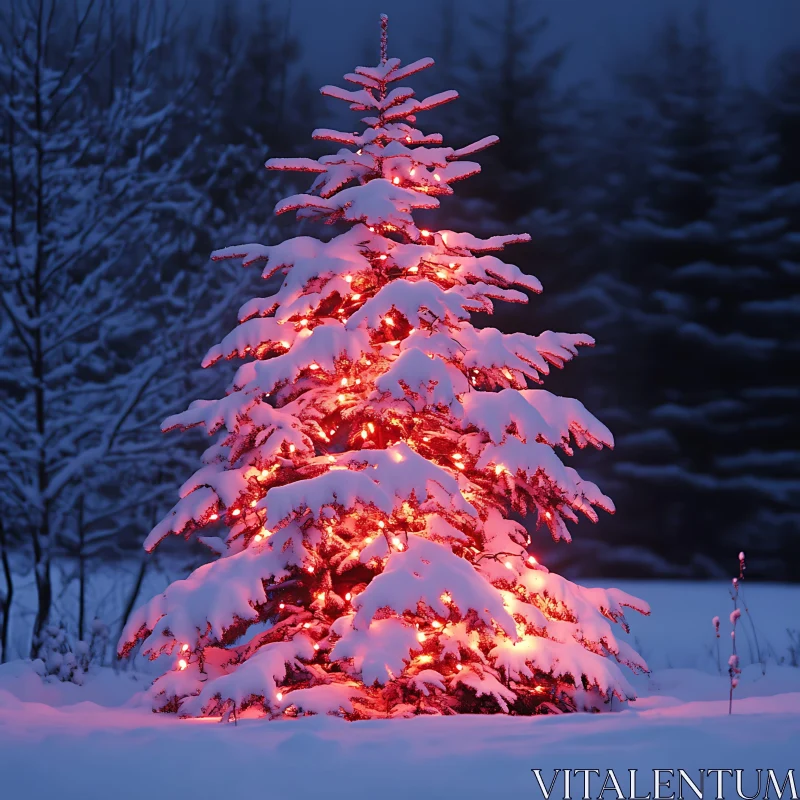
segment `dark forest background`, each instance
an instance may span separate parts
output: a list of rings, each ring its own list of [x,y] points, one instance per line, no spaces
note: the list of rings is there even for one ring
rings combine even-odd
[[[545,386],[579,398],[612,429],[618,442],[614,453],[579,453],[575,461],[617,502],[616,516],[578,527],[573,545],[554,547],[538,532],[533,540],[543,561],[570,575],[696,577],[726,575],[740,548],[747,551],[751,578],[796,581],[800,542],[800,454],[798,357],[800,309],[800,46],[775,52],[762,81],[752,86],[726,68],[702,4],[693,13],[666,17],[615,61],[609,92],[559,80],[568,49],[546,45],[547,7],[518,0],[499,1],[489,17],[459,20],[470,35],[455,39],[452,0],[430,5],[441,25],[420,34],[438,65],[419,82],[419,93],[456,87],[463,98],[420,122],[456,147],[495,132],[502,142],[484,154],[482,174],[462,184],[436,215],[436,225],[482,233],[530,231],[534,241],[513,252],[517,264],[543,281],[545,293],[491,321],[506,331],[586,331],[599,344]],[[285,3],[218,1],[199,14],[167,2],[5,0],[0,5],[0,308],[0,600],[10,605],[17,573],[35,576],[40,627],[53,603],[52,570],[83,578],[98,564],[139,557],[140,543],[197,464],[201,437],[160,435],[159,422],[194,399],[225,390],[225,367],[205,373],[198,366],[206,350],[232,327],[238,307],[258,285],[255,275],[207,260],[211,249],[245,241],[274,242],[300,231],[298,223],[272,218],[272,205],[295,187],[260,166],[271,155],[314,155],[311,129],[340,123],[309,78]],[[348,43],[354,61],[377,61],[377,36]]]

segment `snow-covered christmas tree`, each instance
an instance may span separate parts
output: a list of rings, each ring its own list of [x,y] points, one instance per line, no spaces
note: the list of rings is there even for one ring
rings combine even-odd
[[[195,401],[188,410],[164,421],[163,430],[201,426],[219,438],[203,455],[203,466],[181,487],[181,499],[145,542],[149,551],[171,534],[196,536],[218,556],[134,613],[120,641],[123,655],[141,641],[145,655],[171,657],[172,666],[151,688],[155,709],[193,716],[340,714],[349,719],[472,712],[525,714],[600,707],[614,695],[623,700],[634,695],[619,665],[645,671],[644,660],[618,635],[626,607],[648,614],[647,604],[616,589],[582,588],[550,572],[529,553],[530,536],[510,515],[531,516],[556,539],[570,540],[565,522],[613,509],[612,501],[560,460],[576,446],[612,446],[612,434],[577,401],[528,387],[593,343],[589,335],[547,332],[534,336],[472,326],[472,312],[492,313],[494,301],[524,303],[541,283],[493,254],[528,238],[525,234],[477,238],[469,233],[417,228],[412,212],[437,207],[454,182],[479,172],[478,164],[461,160],[497,142],[493,135],[456,151],[416,127],[417,114],[457,98],[452,90],[419,100],[400,82],[433,64],[429,57],[404,66],[386,55],[386,18],[382,19],[381,63],[344,76],[356,89],[325,86],[321,92],[367,114],[363,133],[318,129],[312,137],[343,145],[335,154],[318,158],[270,159],[267,168],[317,173],[310,191],[281,201],[275,210],[346,227],[327,242],[303,235],[272,246],[249,244],[216,251],[214,259],[240,258],[245,266],[266,262],[263,277],[285,276],[277,293],[244,303],[239,326],[208,352],[206,367],[223,358],[244,358],[225,398]]]

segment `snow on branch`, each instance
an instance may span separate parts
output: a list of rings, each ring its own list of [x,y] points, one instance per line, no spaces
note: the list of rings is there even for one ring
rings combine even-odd
[[[402,80],[423,70],[432,67],[435,63],[434,59],[429,57],[425,57],[401,67],[397,67],[389,74],[388,79],[391,82]]]
[[[578,447],[582,448],[589,444],[599,449],[605,446],[613,449],[614,439],[610,430],[584,407],[581,402],[575,399],[555,395],[545,390],[525,390],[519,393],[522,398],[535,409],[554,431],[558,432],[558,440],[568,447],[572,435]]]
[[[365,685],[370,686],[376,683],[383,685],[405,670],[412,657],[412,652],[421,650],[414,626],[400,619],[392,618],[373,620],[367,627],[357,628],[353,625],[355,614],[346,614],[339,618],[332,627],[332,632],[339,637],[331,651],[330,656],[332,660],[352,660],[351,672],[361,679]]]
[[[474,154],[483,150],[499,142],[499,137],[495,135],[491,135],[483,138],[467,146],[454,150],[452,154],[447,158],[453,160]]]
[[[276,320],[272,318],[257,317],[246,320],[224,337],[221,343],[210,348],[202,362],[202,366],[206,368],[214,364],[221,358],[231,358],[235,356],[243,358],[249,354],[262,355],[271,349],[282,351],[289,349],[297,337],[297,333],[292,326],[282,325]]]
[[[352,626],[357,629],[368,628],[379,609],[389,608],[398,614],[416,610],[420,602],[440,615],[448,616],[450,603],[465,614],[472,609],[486,625],[492,627],[496,624],[513,640],[517,639],[516,624],[504,606],[500,592],[485,581],[470,563],[455,555],[449,547],[413,535],[408,537],[407,547],[403,551],[390,554],[382,573],[376,576],[355,602],[356,613]],[[446,604],[441,596],[446,593],[450,601]]]
[[[332,217],[332,221],[341,218],[349,222],[362,222],[369,226],[392,224],[396,226],[413,225],[413,219],[410,212],[414,209],[429,208],[437,208],[439,204],[438,200],[415,191],[398,186],[385,179],[374,179],[363,185],[342,190],[329,199],[306,194],[294,195],[279,202],[275,208],[275,213],[280,214],[297,209],[308,209]]]
[[[152,552],[159,543],[170,534],[183,535],[197,527],[201,527],[219,507],[219,498],[213,490],[207,487],[201,487],[187,496],[182,498],[178,502],[162,521],[152,530],[145,540],[144,549],[148,552]]]
[[[533,677],[536,672],[545,673],[562,679],[569,678],[580,685],[583,679],[589,685],[597,688],[604,697],[613,695],[624,701],[635,698],[635,693],[617,665],[607,658],[587,650],[576,642],[558,642],[537,637],[524,637],[522,641],[515,643],[505,641],[498,644],[490,653],[497,667],[502,669],[511,680],[520,680]]]
[[[514,435],[523,441],[534,442],[540,439],[552,446],[560,441],[559,432],[550,425],[541,413],[516,390],[506,389],[496,393],[472,392],[465,395],[461,400],[464,410],[462,425],[465,430],[474,427],[486,433],[494,444],[502,443],[509,435],[508,430],[513,427]]]
[[[312,172],[325,172],[327,168],[314,159],[294,157],[296,158],[271,158],[265,164],[265,168],[273,170]]]
[[[250,390],[256,389],[264,393],[271,393],[279,383],[291,382],[297,379],[302,371],[308,369],[313,363],[320,369],[333,374],[336,370],[336,364],[341,358],[356,362],[365,352],[369,352],[368,335],[361,331],[348,331],[339,323],[332,321],[328,324],[320,326],[311,330],[305,329],[297,334],[296,342],[290,351],[267,361],[249,362],[240,367],[233,380],[233,386],[239,390],[246,388]]]
[[[453,410],[458,406],[457,396],[468,390],[467,381],[460,369],[447,363],[440,358],[431,358],[422,350],[415,346],[404,350],[401,354],[375,383],[378,393],[386,393],[399,400],[409,395],[422,398],[426,405],[434,407],[447,407]]]
[[[316,140],[331,141],[352,145],[356,143],[356,134],[347,133],[338,131],[331,129],[322,128],[313,130],[312,139]]]
[[[466,232],[460,232],[448,231],[448,245],[458,248],[463,248],[474,253],[494,251],[503,249],[508,244],[522,243],[530,241],[530,235],[525,233],[493,236],[487,239],[483,239]]]
[[[449,510],[462,512],[474,517],[478,513],[463,497],[456,480],[449,473],[414,451],[406,443],[402,442],[380,451],[363,451],[349,454],[338,463],[353,468],[363,464],[372,469],[367,471],[378,483],[391,487],[395,499],[398,504],[414,498],[418,503],[422,503],[432,496],[429,484],[433,483],[441,486],[449,497]]]
[[[333,470],[320,476],[295,483],[270,489],[265,498],[259,502],[259,508],[265,508],[267,512],[266,524],[271,529],[279,528],[291,518],[309,513],[315,518],[319,518],[327,507],[338,507],[349,510],[359,506],[365,509],[374,508],[389,516],[394,508],[394,501],[386,491],[377,484],[373,477],[365,472],[350,472],[346,470]]]
[[[214,261],[228,259],[241,258],[243,267],[247,267],[254,263],[267,260],[270,248],[260,244],[248,244],[244,245],[231,246],[213,251],[210,258]]]
[[[509,703],[513,704],[517,697],[516,693],[507,687],[493,675],[478,668],[472,667],[461,671],[450,678],[450,687],[463,685],[473,690],[477,697],[492,697],[504,713],[509,713]]]
[[[268,643],[262,646],[235,673],[223,674],[206,680],[198,694],[183,699],[179,713],[191,716],[198,716],[212,704],[223,707],[228,703],[233,703],[234,707],[239,707],[249,700],[261,699],[267,708],[283,709],[286,705],[278,697],[278,685],[284,681],[290,669],[302,672],[306,669],[304,662],[312,659],[315,652],[309,637],[300,635],[289,641]]]
[[[370,108],[377,108],[377,103],[375,98],[368,90],[364,89],[353,91],[330,85],[327,85],[320,88],[320,93],[326,96],[347,101],[351,104],[351,109],[356,110],[364,110]]]
[[[458,93],[452,89],[426,98],[420,101],[410,98],[401,103],[383,112],[382,116],[385,121],[390,121],[405,118],[410,118],[418,112],[432,109],[452,101],[458,98]]]
[[[390,74],[400,66],[401,60],[397,58],[392,58],[375,67],[367,67],[359,66],[355,68],[354,73],[371,78],[379,82],[384,82]]]
[[[335,682],[294,690],[284,695],[278,706],[281,711],[293,707],[304,713],[335,715],[342,712],[351,714],[354,710],[353,700],[367,696],[358,682]]]
[[[430,110],[439,106],[456,100],[459,96],[457,91],[453,90],[447,90],[428,97],[418,102],[415,111]]]
[[[467,301],[455,291],[447,291],[430,282],[411,282],[401,278],[384,286],[357,311],[348,319],[347,328],[352,329],[365,326],[373,329],[379,326],[391,311],[399,313],[413,326],[419,326],[423,317],[427,320],[433,317],[452,323],[468,318]]]
[[[342,77],[349,82],[354,83],[368,89],[380,89],[380,83],[375,79],[356,73],[347,73]]]

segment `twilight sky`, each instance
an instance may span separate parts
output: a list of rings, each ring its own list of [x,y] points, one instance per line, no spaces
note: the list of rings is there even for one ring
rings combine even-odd
[[[362,61],[368,44],[377,52],[378,16],[382,11],[390,16],[390,54],[399,56],[405,62],[424,55],[436,56],[440,38],[441,0],[282,0],[291,3],[291,28],[303,48],[305,64],[316,82],[330,82]],[[547,12],[552,23],[546,41],[552,44],[568,43],[572,46],[561,77],[566,81],[596,79],[600,89],[615,57],[621,52],[646,46],[648,31],[671,12],[686,16],[697,6],[697,0],[530,0],[531,14]],[[761,82],[765,64],[786,45],[800,46],[800,0],[707,0],[713,28],[732,74]],[[455,0],[457,36],[466,31],[471,38],[476,36],[476,29],[469,21],[475,13],[486,14],[493,4],[500,14],[503,0]]]

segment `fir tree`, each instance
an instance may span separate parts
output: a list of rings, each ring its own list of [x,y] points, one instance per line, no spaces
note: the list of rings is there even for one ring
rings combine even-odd
[[[714,556],[715,535],[726,533],[719,496],[728,492],[715,460],[735,438],[729,424],[741,409],[733,395],[740,384],[742,358],[759,357],[763,343],[746,337],[739,310],[748,282],[746,272],[735,266],[736,252],[721,205],[722,192],[730,185],[733,165],[733,133],[726,121],[726,89],[719,59],[710,37],[704,15],[699,12],[692,25],[683,26],[673,21],[664,26],[649,54],[648,67],[625,77],[639,113],[631,119],[642,151],[631,159],[644,167],[639,177],[631,176],[638,195],[631,215],[616,227],[620,259],[617,270],[624,306],[618,330],[615,385],[625,411],[621,416],[620,452],[624,460],[615,467],[624,491],[619,497],[639,532],[644,527],[652,532],[653,548],[672,562]],[[686,531],[692,531],[692,552],[682,547]]]
[[[738,93],[737,118],[741,120],[735,148],[736,156],[729,183],[721,194],[720,211],[736,249],[740,290],[737,323],[752,344],[759,343],[758,357],[749,357],[745,375],[738,374],[735,396],[742,411],[730,427],[734,433],[716,460],[724,480],[737,490],[746,486],[748,491],[736,493],[736,515],[727,526],[741,544],[757,554],[750,562],[761,572],[785,580],[791,580],[790,562],[797,556],[799,524],[796,511],[800,497],[800,451],[795,443],[800,440],[796,410],[799,393],[791,355],[800,349],[796,322],[800,307],[800,79],[800,58],[797,51],[787,51],[776,61],[766,96],[751,90]]]
[[[205,451],[202,467],[182,486],[181,499],[144,543],[150,551],[169,535],[195,536],[219,555],[133,614],[119,644],[125,654],[141,641],[146,655],[172,654],[173,666],[151,689],[154,708],[189,716],[237,714],[246,709],[269,716],[332,712],[350,719],[464,712],[531,713],[600,707],[614,695],[623,700],[634,695],[619,666],[645,670],[644,660],[617,634],[615,622],[625,629],[625,607],[648,613],[646,604],[618,590],[584,589],[550,572],[527,550],[531,539],[510,514],[531,515],[558,540],[571,540],[565,523],[613,509],[612,501],[560,459],[575,446],[612,446],[611,433],[576,400],[529,388],[593,342],[585,333],[506,334],[470,324],[472,312],[491,313],[497,301],[524,303],[540,282],[494,255],[527,234],[479,238],[467,232],[418,229],[413,212],[438,207],[453,183],[480,170],[466,158],[497,142],[492,136],[456,150],[415,127],[418,114],[457,98],[450,90],[419,100],[401,81],[434,64],[428,58],[406,65],[386,56],[385,17],[380,64],[344,76],[356,89],[323,86],[322,92],[366,114],[363,133],[318,129],[313,138],[344,146],[322,158],[270,158],[271,169],[317,173],[311,191],[278,202],[276,210],[345,227],[326,243],[303,235],[272,246],[249,244],[216,251],[214,258],[266,264],[262,277],[285,276],[277,293],[245,302],[238,326],[206,355],[205,366],[226,358],[244,358],[224,398],[198,401],[163,423],[164,430],[201,426],[220,438]]]
[[[518,0],[503,0],[500,14],[476,20],[485,48],[469,52],[464,83],[473,88],[467,106],[472,118],[482,120],[499,135],[500,142],[486,160],[493,180],[502,180],[503,192],[494,192],[491,208],[481,222],[487,233],[499,225],[518,224],[534,225],[543,236],[552,238],[565,206],[566,193],[563,184],[564,167],[570,158],[568,117],[570,93],[562,91],[556,85],[557,76],[566,54],[564,46],[546,50],[541,41],[550,23],[546,16],[531,17],[528,7]],[[478,196],[489,184],[488,176],[475,180],[473,190]]]
[[[789,579],[786,563],[796,531],[797,456],[792,447],[796,390],[784,342],[792,346],[797,272],[791,268],[791,168],[781,144],[778,108],[792,107],[774,99],[771,104],[752,90],[728,88],[702,13],[690,28],[671,23],[663,29],[650,68],[628,76],[640,114],[632,116],[629,181],[621,187],[620,202],[624,208],[638,192],[632,214],[617,228],[618,298],[624,306],[616,339],[620,362],[637,366],[608,380],[618,391],[621,463],[615,468],[621,480],[614,489],[633,527],[622,535],[632,542],[643,526],[655,532],[653,549],[666,560],[683,566],[691,559],[699,571],[713,570],[720,545],[730,536],[756,552],[752,565],[762,573]],[[774,98],[788,84],[776,79]],[[635,141],[647,143],[637,154]]]

